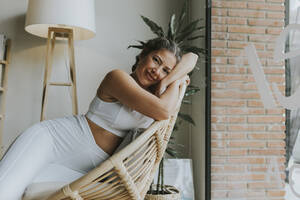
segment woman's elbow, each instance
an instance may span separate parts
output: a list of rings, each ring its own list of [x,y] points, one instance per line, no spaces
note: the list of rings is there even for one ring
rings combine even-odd
[[[187,61],[187,65],[190,66],[191,69],[193,69],[196,65],[198,59],[198,55],[194,53],[190,52],[184,55]]]
[[[168,119],[171,115],[172,111],[171,113],[171,110],[164,109],[160,111],[157,115],[156,117],[155,115],[155,120],[160,121],[160,120],[164,120]]]
[[[197,61],[198,57],[198,55],[192,52],[188,52],[190,53],[186,53],[188,58],[194,61]]]

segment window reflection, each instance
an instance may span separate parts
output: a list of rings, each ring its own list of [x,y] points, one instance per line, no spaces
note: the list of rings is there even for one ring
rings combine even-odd
[[[300,138],[299,134],[300,126],[300,108],[288,111],[287,109],[286,114],[286,161],[286,173],[287,177],[286,184],[286,199],[289,200],[300,199]],[[292,94],[299,88],[300,84],[300,67],[296,64],[300,62],[300,56],[298,56],[287,60],[286,68],[286,96],[290,96]],[[300,24],[300,0],[289,0],[289,14],[287,18],[289,24]],[[289,40],[287,46],[287,51],[294,51],[300,49],[300,31],[292,31],[289,36]]]

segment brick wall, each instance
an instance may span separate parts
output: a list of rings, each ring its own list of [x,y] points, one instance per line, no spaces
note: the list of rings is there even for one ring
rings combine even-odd
[[[276,82],[284,95],[285,85],[284,62],[276,63],[272,59],[275,40],[284,27],[284,0],[241,0],[237,1],[223,0],[212,0],[212,70],[211,131],[212,138],[211,145],[211,157],[212,161],[211,170],[212,187],[211,192],[212,199],[284,199],[285,159],[284,125],[285,119],[285,110],[279,107],[275,109],[264,109],[253,75],[244,56],[243,47],[252,42],[255,46],[269,83]]]

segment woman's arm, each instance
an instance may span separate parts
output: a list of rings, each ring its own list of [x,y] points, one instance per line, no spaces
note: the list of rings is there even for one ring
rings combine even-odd
[[[125,72],[121,70],[113,70],[106,75],[99,88],[98,96],[104,95],[109,96],[116,99],[123,104],[141,113],[157,120],[161,120],[166,119],[172,114],[176,106],[177,101],[179,96],[179,88],[182,80],[178,80],[171,83],[163,94],[159,97],[156,96],[142,88],[141,88],[131,76]]]
[[[176,80],[180,79],[181,78],[187,74],[192,71],[196,64],[198,57],[196,54],[192,53],[187,53],[183,55],[181,60],[180,61],[170,73],[170,74],[163,79],[158,86],[156,95],[158,96],[162,94],[162,93],[168,86],[170,84]]]

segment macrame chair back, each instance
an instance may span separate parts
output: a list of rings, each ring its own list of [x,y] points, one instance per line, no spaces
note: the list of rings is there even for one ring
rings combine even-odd
[[[90,200],[94,199],[101,200],[142,200],[146,194],[154,177],[156,171],[165,151],[175,123],[181,102],[185,92],[186,86],[186,84],[180,91],[180,100],[177,105],[177,112],[168,119],[154,122],[151,126],[133,141],[121,150],[113,155],[105,161],[85,175],[77,180],[65,186],[60,190],[47,199],[50,200]]]

